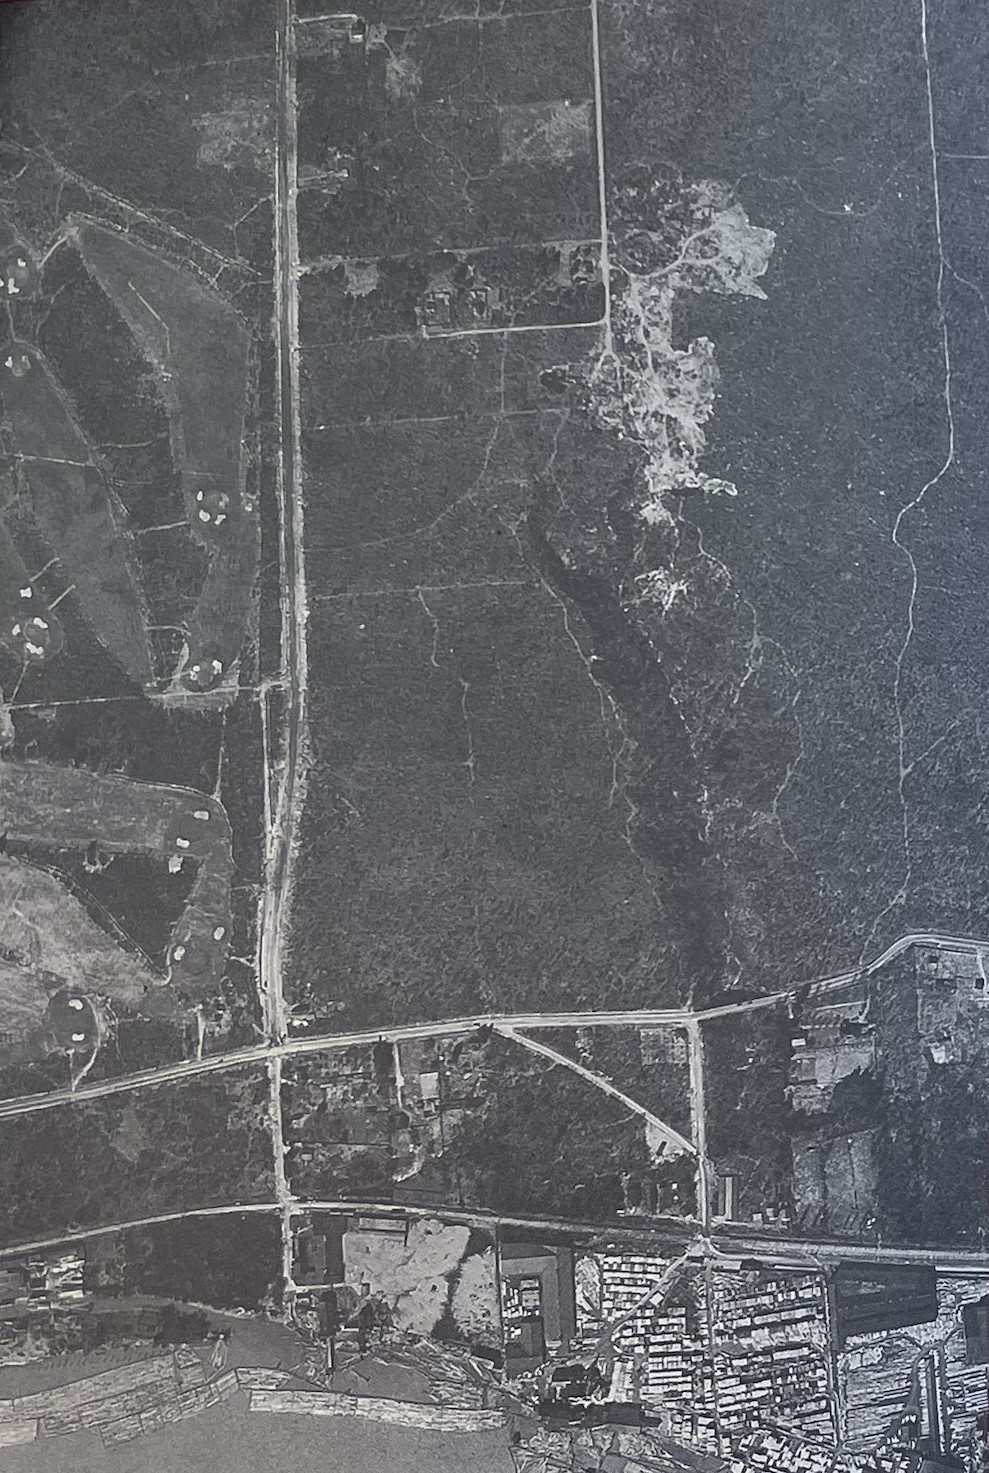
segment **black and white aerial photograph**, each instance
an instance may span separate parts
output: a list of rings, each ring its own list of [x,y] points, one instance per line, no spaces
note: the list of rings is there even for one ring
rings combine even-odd
[[[989,0],[360,0],[352,13],[318,0],[0,0],[0,1473],[989,1473]]]

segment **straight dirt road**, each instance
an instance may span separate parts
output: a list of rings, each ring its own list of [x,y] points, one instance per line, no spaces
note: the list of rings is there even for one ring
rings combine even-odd
[[[275,170],[275,305],[274,338],[277,361],[279,454],[277,476],[280,540],[281,664],[283,706],[279,782],[267,839],[266,870],[259,929],[258,968],[270,1096],[268,1120],[272,1143],[275,1190],[281,1219],[282,1269],[288,1313],[294,1298],[292,1212],[294,1202],[286,1170],[282,1109],[281,1055],[275,1050],[287,1037],[289,1012],[283,983],[284,944],[298,822],[304,797],[303,746],[306,727],[308,681],[306,584],[305,580],[298,344],[297,129],[295,0],[278,0],[277,51],[277,136]]]
[[[283,985],[284,936],[298,823],[304,796],[303,754],[308,701],[307,596],[305,575],[298,348],[297,109],[295,74],[294,0],[279,0],[277,41],[278,95],[275,182],[275,303],[274,338],[277,361],[278,448],[277,479],[280,536],[281,682],[283,708],[279,775],[267,844],[265,887],[261,905],[259,951],[259,980],[266,1040],[275,1045],[287,1036],[288,1012]]]
[[[638,1226],[631,1218],[612,1225],[546,1217],[505,1215],[479,1209],[411,1205],[348,1199],[296,1200],[289,1214],[292,1220],[312,1211],[358,1216],[373,1215],[398,1221],[427,1219],[490,1228],[523,1229],[533,1233],[561,1233],[598,1248],[608,1243],[637,1242],[658,1255],[702,1262],[711,1255],[722,1259],[725,1270],[732,1268],[731,1260],[756,1259],[763,1265],[803,1273],[832,1268],[842,1262],[926,1265],[935,1267],[940,1275],[951,1277],[989,1277],[989,1256],[985,1251],[924,1246],[879,1247],[828,1240],[819,1241],[747,1235],[744,1224],[726,1224],[710,1234],[699,1233],[697,1222],[656,1218]],[[283,1216],[283,1205],[276,1201],[256,1203],[234,1203],[126,1220],[0,1246],[0,1258],[16,1257],[104,1235],[189,1219],[213,1218],[239,1214]]]
[[[482,1014],[469,1017],[404,1024],[266,1043],[96,1082],[73,1091],[66,1089],[0,1100],[0,1120],[199,1076],[264,1062],[271,1058],[331,1052],[363,1045],[467,1035],[481,1027],[529,1032],[544,1029],[590,1027],[683,1027],[690,1030],[709,1021],[775,1007],[794,999],[805,987],[813,997],[843,988],[874,974],[913,945],[923,945],[945,950],[989,953],[989,941],[928,932],[903,935],[871,963],[848,972],[795,985],[792,989],[697,1011],[686,1009],[586,1011],[519,1014]],[[693,1066],[700,1067],[695,1045]]]

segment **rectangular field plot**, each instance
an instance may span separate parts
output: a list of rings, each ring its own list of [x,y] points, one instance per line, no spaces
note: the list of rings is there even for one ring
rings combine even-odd
[[[455,423],[340,428],[304,437],[309,490],[307,550],[317,587],[322,588],[323,558],[329,550],[393,540],[438,527],[461,504],[501,481],[511,485],[527,481],[537,472],[536,445],[525,431],[493,418],[464,425]]]
[[[371,0],[362,9],[362,17],[367,24],[381,24],[392,27],[425,27],[448,24],[452,21],[463,18],[465,8],[460,0]],[[470,7],[481,22],[519,15],[547,14],[546,0],[479,0]],[[297,0],[295,11],[297,19],[297,35],[301,37],[311,27],[316,28],[340,20],[333,7],[321,0]],[[572,9],[582,8],[587,0],[557,0],[549,13],[554,15]]]
[[[356,34],[342,22],[298,27],[299,240],[303,262],[336,256],[366,260],[395,255],[419,255],[432,250],[585,241],[598,236],[598,163],[592,100],[594,87],[589,9],[583,7],[555,12],[550,32],[545,17],[519,15],[480,20],[452,20],[444,26],[390,30],[378,25]]]
[[[437,337],[368,341],[354,346],[312,345],[303,350],[301,365],[303,423],[312,432],[333,425],[363,425],[388,421],[466,420],[498,413],[519,415],[538,411],[561,411],[567,407],[567,386],[596,346],[596,335],[576,326],[570,331],[531,332],[512,336]]]
[[[311,634],[313,666],[329,673],[312,701],[312,729],[320,754],[302,827],[295,930],[289,967],[293,996],[319,1012],[332,1005],[336,1028],[493,1011],[657,1005],[663,938],[654,895],[623,839],[621,816],[609,805],[613,766],[598,697],[554,599],[519,568],[513,578],[418,593],[410,588],[314,601]],[[651,1101],[665,1088],[663,1103],[685,1120],[683,1095],[672,1090],[671,1066],[645,1065]]]
[[[595,324],[603,314],[603,290],[600,279],[600,245],[596,240],[529,246],[505,246],[468,252],[442,251],[428,255],[365,260],[335,258],[304,278],[301,285],[300,328],[303,345],[337,344],[403,336],[459,336],[485,329]]]

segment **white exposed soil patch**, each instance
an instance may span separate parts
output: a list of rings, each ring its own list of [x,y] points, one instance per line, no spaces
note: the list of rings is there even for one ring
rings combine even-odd
[[[349,294],[356,297],[363,297],[369,295],[376,290],[379,284],[379,268],[374,260],[346,260],[344,264],[346,289]]]
[[[496,1344],[499,1338],[498,1296],[495,1273],[495,1258],[493,1249],[487,1249],[484,1253],[471,1255],[464,1260],[452,1294],[451,1309],[457,1328],[474,1343],[478,1342]]]
[[[347,1231],[345,1247],[346,1281],[361,1291],[366,1284],[368,1294],[384,1296],[391,1307],[397,1328],[424,1334],[430,1333],[446,1307],[449,1291],[449,1276],[455,1272],[466,1250],[470,1230],[466,1227],[425,1220],[412,1225],[406,1237],[385,1235],[380,1232]]]
[[[759,279],[766,273],[775,243],[774,232],[752,225],[740,203],[730,201],[721,187],[707,181],[688,192],[689,225],[673,260],[646,271],[624,264],[614,299],[613,352],[602,354],[589,379],[592,411],[599,423],[638,443],[644,449],[646,493],[640,510],[643,518],[653,524],[672,519],[667,498],[688,491],[736,495],[732,481],[705,473],[699,465],[707,447],[705,427],[713,412],[719,380],[713,341],[702,335],[679,348],[675,343],[674,308],[678,294],[688,292],[765,298]],[[647,256],[659,237],[659,230],[636,231],[631,256]],[[659,585],[653,590],[661,600],[669,596],[670,588]]]

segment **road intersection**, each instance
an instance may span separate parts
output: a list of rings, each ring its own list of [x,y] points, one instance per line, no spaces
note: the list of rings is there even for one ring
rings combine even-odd
[[[830,1240],[790,1239],[770,1234],[756,1235],[747,1223],[724,1223],[704,1234],[696,1222],[669,1218],[649,1219],[646,1224],[632,1216],[622,1221],[608,1224],[549,1217],[500,1214],[486,1210],[341,1198],[337,1199],[295,1199],[288,1215],[293,1221],[313,1212],[375,1217],[400,1221],[426,1219],[486,1228],[522,1229],[533,1234],[562,1233],[591,1246],[623,1241],[650,1247],[653,1251],[703,1262],[707,1255],[726,1260],[758,1260],[761,1266],[794,1272],[824,1271],[843,1262],[882,1265],[904,1264],[934,1267],[940,1276],[962,1278],[989,1277],[989,1256],[982,1250],[940,1248],[933,1246],[877,1246]],[[0,1261],[95,1238],[180,1221],[247,1215],[283,1216],[285,1207],[277,1200],[257,1202],[231,1202],[113,1222],[34,1238],[0,1247]]]
[[[758,1257],[778,1266],[795,1268],[844,1260],[934,1264],[941,1273],[984,1273],[989,1266],[987,1253],[927,1246],[886,1248],[848,1242],[804,1241],[754,1232],[749,1223],[711,1223],[711,1163],[708,1155],[704,1095],[703,1023],[791,1003],[800,995],[821,996],[863,981],[915,945],[978,954],[989,953],[989,941],[934,932],[904,934],[867,965],[764,996],[699,1010],[680,1009],[584,1011],[475,1016],[267,1042],[239,1050],[63,1090],[0,1101],[0,1118],[11,1118],[256,1064],[267,1066],[271,1083],[271,1123],[274,1153],[275,1200],[270,1203],[242,1203],[171,1213],[130,1223],[112,1224],[0,1249],[7,1256],[151,1223],[239,1212],[277,1212],[282,1218],[287,1284],[294,1289],[291,1278],[292,1225],[295,1216],[310,1210],[439,1216],[465,1222],[495,1222],[544,1230],[645,1237],[654,1243],[696,1230],[722,1254]],[[377,1044],[465,1036],[487,1027],[545,1056],[551,1065],[572,1068],[608,1093],[635,1105],[615,1085],[529,1035],[548,1028],[682,1027],[687,1033],[693,1139],[689,1140],[659,1122],[679,1148],[695,1153],[698,1163],[698,1222],[657,1219],[646,1227],[561,1222],[554,1219],[507,1218],[480,1211],[429,1210],[382,1202],[304,1202],[293,1196],[287,1179],[281,1115],[282,1064],[287,1059]],[[650,1111],[636,1104],[637,1113],[650,1118]]]
[[[95,1082],[83,1086],[0,1100],[0,1119],[81,1103],[89,1100],[266,1062],[271,1057],[287,1058],[338,1051],[358,1046],[469,1035],[482,1027],[526,1033],[546,1029],[614,1027],[683,1027],[690,1033],[706,1022],[785,1005],[806,991],[812,998],[845,988],[870,977],[913,946],[989,955],[989,940],[927,932],[902,935],[871,962],[848,971],[794,985],[787,990],[703,1009],[638,1009],[595,1011],[586,1010],[508,1014],[479,1014],[466,1017],[390,1025],[317,1036],[303,1036],[259,1044]],[[698,1070],[696,1046],[692,1052],[694,1071]]]

